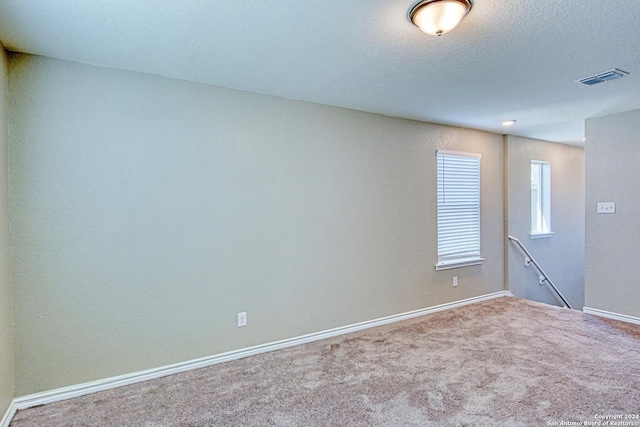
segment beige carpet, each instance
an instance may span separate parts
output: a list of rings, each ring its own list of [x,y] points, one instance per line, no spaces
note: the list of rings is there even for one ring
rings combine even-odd
[[[36,426],[441,426],[546,426],[564,422],[598,421],[597,415],[640,414],[640,327],[589,316],[579,312],[506,297],[356,333],[151,381],[17,412],[11,427]]]

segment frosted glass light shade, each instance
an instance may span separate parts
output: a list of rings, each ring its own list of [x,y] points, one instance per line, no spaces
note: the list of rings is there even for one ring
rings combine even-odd
[[[439,36],[448,32],[457,26],[464,16],[467,14],[471,7],[471,3],[466,0],[432,0],[418,3],[410,12],[410,18],[412,22],[427,34]]]

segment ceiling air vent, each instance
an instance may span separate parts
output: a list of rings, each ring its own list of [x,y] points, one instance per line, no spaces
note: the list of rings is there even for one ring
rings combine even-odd
[[[575,81],[587,85],[593,85],[607,81],[619,78],[629,74],[629,73],[616,68],[611,70],[600,73],[599,74],[583,78]]]

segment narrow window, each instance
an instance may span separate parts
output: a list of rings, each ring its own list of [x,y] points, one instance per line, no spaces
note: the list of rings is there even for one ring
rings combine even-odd
[[[551,225],[550,188],[550,164],[547,162],[532,160],[531,165],[531,238],[552,237]]]
[[[438,261],[436,265],[437,270],[480,264],[483,260],[480,254],[480,165],[481,155],[475,154],[439,151],[436,152],[437,162],[437,191],[438,213],[437,223],[438,231]]]

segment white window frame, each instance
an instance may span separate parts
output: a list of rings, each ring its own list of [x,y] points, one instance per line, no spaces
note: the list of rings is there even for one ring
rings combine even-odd
[[[531,160],[530,203],[530,239],[549,238],[554,234],[551,227],[551,166],[549,162],[537,160]]]
[[[486,259],[481,257],[480,248],[480,188],[480,166],[481,154],[439,150],[436,152],[437,166],[437,197],[438,259],[435,270],[443,270],[481,264]]]

